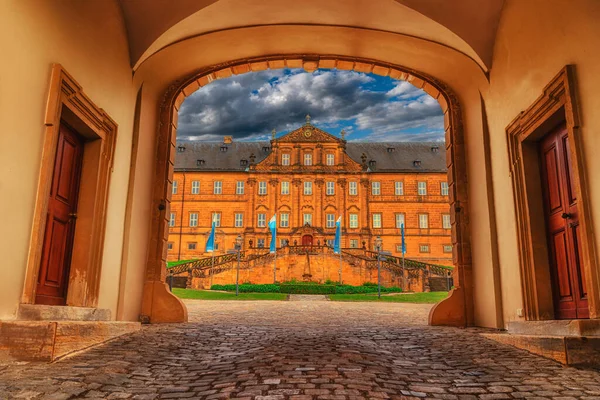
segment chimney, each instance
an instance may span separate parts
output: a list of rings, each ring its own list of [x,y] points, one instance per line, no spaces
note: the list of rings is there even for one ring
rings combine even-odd
[[[233,136],[224,136],[223,140],[223,144],[231,144],[233,140],[232,137]]]

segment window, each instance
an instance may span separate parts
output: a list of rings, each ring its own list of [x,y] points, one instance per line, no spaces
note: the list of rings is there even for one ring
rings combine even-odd
[[[279,242],[279,247],[282,248],[286,246],[287,244],[287,239],[280,239]]]
[[[192,181],[191,190],[191,194],[199,194],[200,192],[200,182],[198,181]]]
[[[197,244],[196,242],[191,242],[193,243],[188,243],[188,250],[196,250]]]
[[[327,154],[326,157],[326,165],[331,166],[335,165],[335,158],[334,154]]]
[[[428,215],[426,214],[420,214],[418,215],[419,219],[419,228],[422,229],[428,229]]]
[[[428,253],[430,252],[430,248],[429,245],[425,244],[421,244],[420,246],[419,244],[419,252],[422,253]]]
[[[280,216],[280,227],[285,228],[289,227],[289,213],[281,213]]]
[[[395,195],[397,196],[401,196],[404,194],[403,191],[403,183],[402,181],[398,181],[396,182],[395,183]]]
[[[441,195],[446,196],[450,195],[449,194],[449,190],[448,183],[446,182],[441,182]]]
[[[266,214],[262,213],[258,213],[260,214],[257,214],[257,227],[266,227]]]
[[[329,228],[334,228],[335,226],[335,214],[326,214],[326,227]]]
[[[216,194],[222,194],[222,182],[220,181],[215,181],[213,187],[213,193]]]
[[[326,241],[326,245],[329,247],[333,247],[334,245],[334,239],[327,239]]]
[[[307,225],[312,225],[312,214],[310,213],[304,213],[303,216],[303,223],[304,225],[309,224]]]
[[[281,184],[281,194],[284,195],[288,195],[290,194],[289,187],[289,182],[287,181],[282,181]]]
[[[238,195],[242,195],[244,194],[245,186],[244,181],[237,181],[236,184],[236,194]]]
[[[290,165],[290,154],[282,154],[282,159],[281,161],[282,165],[286,166]]]
[[[261,238],[257,239],[257,247],[260,248],[264,248],[265,246],[265,240],[264,238]]]
[[[451,223],[450,214],[443,214],[442,217],[442,221],[443,229],[451,229]]]
[[[452,245],[443,245],[443,252],[446,253],[452,253]]]
[[[354,213],[351,213],[349,216],[349,227],[352,228],[358,228],[358,214]]]
[[[402,253],[402,246],[401,244],[397,244],[396,247],[396,252],[398,253]]]
[[[260,181],[259,183],[258,190],[258,194],[261,195],[266,195],[267,193],[267,182],[265,181]]]
[[[243,227],[243,214],[241,213],[235,213],[234,224],[235,227]]]
[[[372,195],[380,195],[380,182],[372,182]]]
[[[312,182],[304,182],[304,195],[312,195]]]
[[[397,213],[396,215],[395,213],[396,228],[399,229],[404,225],[404,228],[406,228],[405,221],[405,214],[403,213]]]
[[[312,164],[312,154],[308,153],[304,154],[304,165],[307,166],[311,166]]]
[[[221,225],[221,213],[219,212],[213,212],[212,214],[212,218],[211,220],[215,222],[215,226],[217,227],[220,227]]]
[[[197,227],[198,223],[198,213],[190,213],[189,218],[189,226],[192,227]]]
[[[427,195],[427,182],[418,182],[418,195]]]
[[[174,213],[170,213],[169,225],[170,227],[174,227],[176,222],[176,214]]]
[[[358,239],[350,239],[350,248],[358,248],[359,243]]]
[[[349,195],[356,196],[358,191],[357,188],[357,182],[355,182],[351,181],[350,183],[349,181]]]
[[[172,194],[177,194],[178,186],[178,181],[173,181],[172,184]]]
[[[172,242],[168,242],[167,245],[167,250],[172,250],[173,248],[173,244]]]
[[[334,195],[335,193],[335,182],[326,182],[326,195]]]
[[[372,227],[375,228],[381,228],[382,226],[382,215],[379,213],[374,213],[372,216]]]

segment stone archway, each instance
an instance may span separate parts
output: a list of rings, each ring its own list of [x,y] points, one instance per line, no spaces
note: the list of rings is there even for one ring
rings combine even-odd
[[[451,291],[449,297],[436,305],[430,313],[429,323],[433,325],[473,326],[473,305],[471,251],[467,181],[466,152],[461,107],[456,97],[446,84],[432,77],[411,69],[374,60],[340,56],[311,54],[307,55],[279,55],[234,61],[204,68],[185,78],[172,83],[166,91],[160,104],[152,205],[152,232],[149,247],[142,314],[149,317],[150,322],[173,322],[187,320],[187,314],[184,305],[168,291],[165,284],[166,272],[165,266],[166,258],[168,220],[175,151],[178,111],[185,98],[201,87],[208,85],[213,81],[235,75],[271,69],[292,68],[302,68],[311,73],[319,68],[347,70],[380,75],[407,81],[426,92],[438,101],[443,111],[451,213],[455,289]]]

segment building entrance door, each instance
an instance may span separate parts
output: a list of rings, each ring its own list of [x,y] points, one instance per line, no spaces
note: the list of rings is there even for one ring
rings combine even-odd
[[[580,228],[578,210],[578,201],[573,180],[568,138],[568,133],[566,126],[562,124],[542,138],[539,145],[541,165],[541,180],[543,192],[552,283],[552,289],[556,318],[563,319],[589,318],[589,313],[584,274],[580,258]]]
[[[312,235],[306,235],[302,236],[302,245],[305,246],[312,246],[313,244],[313,239]]]
[[[42,250],[42,255],[39,273],[35,300],[37,304],[60,305],[66,304],[67,288],[75,227],[77,204],[83,154],[83,141],[77,134],[62,123],[59,130],[58,142],[50,194],[48,202],[48,212]]]

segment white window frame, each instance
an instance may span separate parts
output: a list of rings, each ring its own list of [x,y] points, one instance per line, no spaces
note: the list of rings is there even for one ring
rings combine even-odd
[[[373,181],[371,185],[371,194],[374,195],[381,195],[381,185],[379,181]]]
[[[399,229],[401,228],[401,224],[404,224],[404,228],[406,229],[405,215],[404,213],[396,213],[395,216],[395,220],[396,228]]]
[[[329,247],[333,247],[334,245],[334,239],[326,239],[326,245]]]
[[[380,213],[373,213],[372,216],[372,227],[375,229],[381,229],[382,227],[382,214]]]
[[[234,216],[234,227],[243,227],[243,213],[235,213]]]
[[[288,228],[289,226],[289,213],[280,213],[280,227],[284,228]]]
[[[449,189],[448,182],[444,181],[443,180],[440,184],[441,189],[441,192],[440,192],[442,196],[448,196],[449,194]]]
[[[175,179],[172,183],[172,194],[177,194],[178,190],[178,181],[176,180]]]
[[[430,253],[430,245],[428,244],[420,244],[419,247],[419,252],[422,253]]]
[[[359,226],[359,214],[357,213],[350,213],[349,216],[349,228],[354,229],[358,228]]]
[[[213,194],[222,194],[222,181],[214,181],[213,188]]]
[[[289,181],[282,181],[281,184],[281,194],[284,195],[289,195],[290,193],[290,188]]]
[[[419,181],[418,184],[418,195],[425,196],[423,195],[427,195],[427,182],[425,181]]]
[[[327,181],[329,182],[326,182],[326,195],[335,195],[335,182],[331,181]]]
[[[335,214],[326,214],[326,227],[329,228],[335,228]]]
[[[358,195],[358,183],[354,181],[350,181],[349,184],[349,194],[350,196],[354,196]]]
[[[257,247],[260,248],[264,248],[265,246],[265,239],[263,238],[258,238],[257,241]]]
[[[312,225],[312,213],[303,213],[303,225],[305,225],[308,223],[311,227]]]
[[[258,195],[267,195],[267,182],[265,181],[260,181],[258,187]]]
[[[312,166],[312,153],[305,153],[304,156],[304,161],[303,165],[308,166]]]
[[[169,251],[173,249],[173,242],[168,242],[167,245],[167,250],[169,250]]]
[[[404,195],[404,192],[403,181],[396,181],[395,184],[395,194],[396,196],[400,196]]]
[[[429,227],[428,214],[418,214],[419,224],[419,228],[422,229],[428,229]]]
[[[169,227],[174,227],[176,223],[176,214],[175,212],[171,212],[170,215],[169,223]]]
[[[189,216],[189,227],[197,227],[198,225],[198,213],[190,213]]]
[[[199,194],[200,192],[200,181],[192,181],[191,190],[191,194]]]
[[[211,217],[211,223],[216,220],[215,227],[220,227],[221,225],[221,213],[219,212],[212,212]]]
[[[266,214],[264,213],[258,213],[257,216],[257,227],[261,228],[266,227]]]
[[[243,195],[245,191],[245,182],[243,181],[237,181],[236,186],[236,194],[239,195]]]
[[[358,239],[350,239],[350,248],[359,248],[359,243]]]
[[[285,166],[289,166],[290,165],[291,155],[288,153],[284,153],[282,154],[281,165]]]
[[[189,250],[196,250],[197,248],[197,242],[189,242],[187,248]]]
[[[453,247],[451,244],[446,244],[444,245],[443,246],[443,252],[446,253],[452,253]]]
[[[334,166],[335,164],[335,155],[331,153],[330,153],[326,155],[326,165],[329,166]]]
[[[303,190],[303,194],[306,195],[311,195],[313,194],[312,187],[312,182],[310,181],[305,181],[304,183]]]
[[[442,214],[442,225],[443,229],[451,229],[451,219],[450,214]]]

